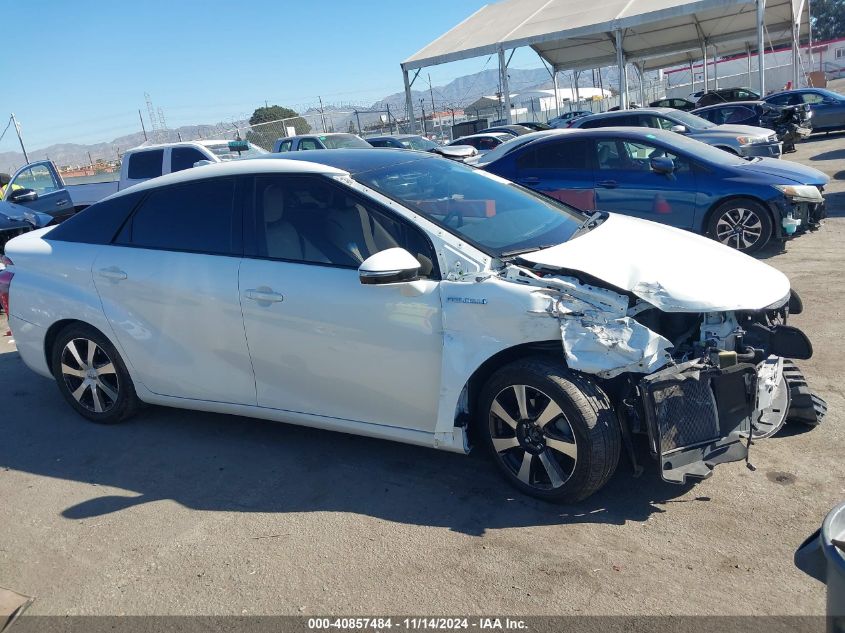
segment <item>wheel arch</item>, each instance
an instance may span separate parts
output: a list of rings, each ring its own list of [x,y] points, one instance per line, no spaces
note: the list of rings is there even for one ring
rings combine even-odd
[[[103,336],[107,340],[117,347],[111,337],[100,329],[89,323],[78,319],[69,318],[59,320],[50,325],[45,334],[43,351],[45,356],[45,360],[51,373],[53,373],[54,369],[52,359],[52,352],[53,346],[59,334],[67,327],[74,324],[84,325],[93,329]]]
[[[714,201],[707,210],[705,214],[701,225],[703,234],[707,234],[710,221],[717,208],[727,202],[738,200],[748,200],[760,205],[766,210],[769,215],[769,219],[772,223],[773,231],[772,235],[769,239],[776,237],[778,224],[770,205],[764,199],[751,195],[729,194]]]
[[[556,340],[538,341],[520,344],[503,349],[489,357],[476,368],[466,382],[463,389],[467,394],[467,404],[470,417],[474,414],[480,392],[491,376],[500,368],[517,360],[528,357],[535,356],[553,357],[564,367],[568,366],[563,348],[562,340]]]

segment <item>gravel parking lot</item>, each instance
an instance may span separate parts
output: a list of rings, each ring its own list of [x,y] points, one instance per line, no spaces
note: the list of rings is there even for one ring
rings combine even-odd
[[[608,487],[578,506],[553,506],[516,495],[481,455],[466,456],[230,416],[152,408],[123,426],[103,427],[87,423],[68,408],[53,383],[26,370],[8,337],[1,339],[0,370],[4,406],[0,418],[0,585],[37,597],[29,614],[69,614],[823,614],[824,587],[793,567],[793,551],[845,494],[843,463],[845,250],[845,134],[815,137],[786,158],[822,169],[834,178],[828,190],[829,219],[821,230],[788,243],[786,251],[764,253],[767,262],[785,272],[804,300],[805,312],[794,319],[816,345],[814,359],[800,363],[812,385],[828,401],[830,414],[819,429],[792,426],[752,448],[753,473],[742,462],[720,466],[710,480],[684,488],[661,483],[653,461],[640,479],[633,479],[625,459]]]

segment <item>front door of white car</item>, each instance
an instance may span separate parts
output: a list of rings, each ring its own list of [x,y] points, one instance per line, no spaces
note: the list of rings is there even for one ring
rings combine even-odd
[[[241,214],[235,200],[235,178],[198,181],[156,189],[143,199],[112,245],[102,248],[93,265],[92,274],[106,316],[135,378],[152,392],[161,395],[239,404],[255,404],[255,385],[244,332],[238,290],[238,271],[241,260]]]
[[[433,432],[437,415],[442,351],[442,327],[439,279],[434,251],[427,237],[415,227],[325,176],[258,176],[250,180],[248,197],[254,201],[255,223],[246,222],[245,257],[240,270],[239,285],[246,333],[254,370],[259,406],[336,418]],[[421,261],[421,277],[418,281],[383,285],[362,285],[356,267],[374,252],[398,246],[405,248]]]

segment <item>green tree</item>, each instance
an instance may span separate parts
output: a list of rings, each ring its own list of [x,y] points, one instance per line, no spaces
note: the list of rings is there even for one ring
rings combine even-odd
[[[813,40],[817,41],[834,39],[845,35],[845,0],[813,0],[811,7],[812,9],[812,22]]]
[[[291,127],[295,129],[296,134],[306,134],[311,131],[311,127],[306,120],[295,111],[283,106],[274,105],[256,108],[249,120],[250,125],[255,127],[246,133],[246,140],[265,149],[271,150],[276,140],[287,135],[287,128]]]

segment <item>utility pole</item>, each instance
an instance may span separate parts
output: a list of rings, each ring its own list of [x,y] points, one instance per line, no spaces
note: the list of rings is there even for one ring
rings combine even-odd
[[[394,134],[394,123],[390,110],[389,104],[386,104],[386,108],[388,120],[390,126],[390,130],[391,134]]]
[[[425,137],[428,134],[426,124],[424,108],[424,98],[420,98],[421,114],[423,134]]]
[[[149,140],[148,139],[144,124],[143,119],[140,108],[138,111],[140,122],[141,122],[142,130],[145,141]]]
[[[323,131],[325,133],[327,132],[326,128],[326,124],[324,115],[323,104],[321,99],[322,98],[318,96],[318,98],[320,106],[320,112]]]
[[[16,131],[16,132],[26,163],[30,162],[23,142],[20,130],[20,126],[15,117],[14,113],[11,113],[11,119]]]
[[[433,125],[434,125],[436,109],[434,103],[432,84],[431,82],[430,73],[428,73],[428,78],[430,93],[432,112],[433,121]]]
[[[360,135],[362,135],[362,130],[358,111],[357,108],[354,112],[356,118],[358,129],[359,136]]]

